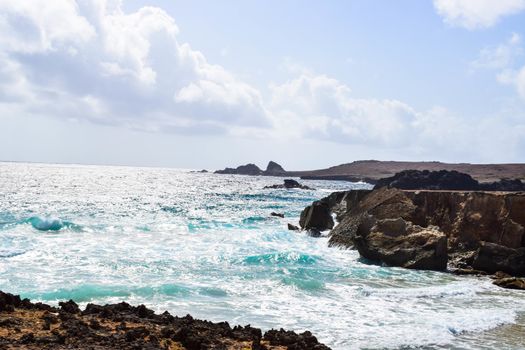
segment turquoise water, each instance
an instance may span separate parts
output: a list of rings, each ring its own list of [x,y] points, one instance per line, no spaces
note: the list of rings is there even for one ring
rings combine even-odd
[[[501,289],[492,285],[488,279],[454,276],[442,273],[405,270],[365,264],[356,252],[327,247],[327,238],[315,238],[285,229],[287,223],[297,224],[299,214],[305,205],[336,190],[367,187],[366,185],[341,182],[303,181],[317,190],[263,190],[264,186],[282,182],[280,178],[198,174],[172,169],[0,163],[0,289],[49,303],[71,298],[82,304],[90,302],[107,303],[125,300],[133,304],[143,303],[158,311],[168,310],[177,315],[191,314],[196,317],[239,324],[248,324],[265,329],[281,327],[298,331],[311,330],[323,342],[336,349],[399,349],[408,347],[474,349],[486,348],[515,349],[525,348],[525,339],[514,333],[524,325],[525,299],[522,292]],[[285,219],[269,216],[272,211],[284,213]]]

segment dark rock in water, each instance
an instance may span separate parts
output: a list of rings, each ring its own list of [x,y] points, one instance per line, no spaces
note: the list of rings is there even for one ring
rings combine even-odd
[[[286,172],[282,166],[277,163],[273,161],[270,161],[267,166],[266,170],[264,172],[265,175],[279,176],[285,174]]]
[[[407,190],[450,190],[473,191],[525,191],[525,185],[518,179],[513,180],[503,179],[497,182],[489,183],[480,183],[467,174],[455,171],[439,170],[441,171],[415,170],[406,170],[395,174],[394,176],[381,179],[377,181],[374,190],[382,187],[397,188]]]
[[[264,189],[295,189],[295,188],[308,190],[312,190],[314,189],[302,184],[301,184],[295,180],[291,179],[285,179],[283,184],[267,186],[264,187]]]
[[[503,288],[525,290],[525,279],[523,278],[511,277],[506,277],[504,278],[495,279],[492,283]]]
[[[300,229],[299,227],[289,223],[287,224],[288,230],[296,231],[299,231]]]
[[[249,163],[249,164],[238,166],[240,167],[234,168],[227,168],[223,170],[218,170],[214,172],[217,174],[227,174],[248,175],[262,175],[263,173],[261,169],[257,166],[254,164]]]
[[[486,275],[487,273],[483,271],[477,270],[475,270],[471,268],[458,268],[450,270],[451,273],[457,275],[475,275],[479,276]]]
[[[444,170],[438,171],[430,171],[426,170],[422,171],[414,170],[407,170],[395,174],[394,176],[378,180],[374,188],[375,189],[383,187],[395,188],[411,190],[418,189],[441,190],[477,190],[480,184],[469,175],[455,171],[448,171]]]
[[[334,228],[334,222],[328,204],[320,201],[316,201],[309,206],[304,209],[301,214],[299,223],[302,229],[307,230],[312,230],[322,231]]]
[[[379,261],[391,266],[397,266],[414,269],[435,270],[446,270],[448,258],[447,249],[447,236],[436,227],[431,226],[424,228],[405,221],[401,218],[376,220],[371,216],[361,222],[354,238],[354,243],[361,256],[370,260]]]
[[[277,217],[284,218],[284,214],[282,213],[271,212],[271,214],[269,215]]]
[[[473,259],[472,266],[475,269],[493,273],[500,271],[516,276],[525,276],[525,247],[518,248],[516,249],[503,246],[498,244],[486,242],[482,242]]]

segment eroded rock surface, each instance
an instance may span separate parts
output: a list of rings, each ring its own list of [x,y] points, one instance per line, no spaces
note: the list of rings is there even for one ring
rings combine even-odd
[[[345,209],[344,213],[337,213],[339,224],[331,231],[329,244],[348,248],[357,247],[362,255],[392,265],[419,268],[413,257],[429,255],[428,249],[432,248],[435,257],[440,256],[438,266],[443,266],[442,243],[445,236],[450,266],[460,268],[469,268],[486,272],[504,271],[516,276],[525,276],[525,193],[482,192],[462,191],[405,191],[393,188],[381,188],[370,191],[362,190],[331,194],[333,205],[326,205],[330,212],[335,212],[334,208]],[[391,255],[399,257],[401,251],[406,257],[405,262],[387,257]],[[404,231],[395,228],[394,222],[400,225],[403,221]],[[330,203],[329,196],[318,202]],[[387,230],[385,224],[390,225]]]
[[[221,349],[227,350],[248,349],[256,350],[285,349],[308,350],[312,349],[325,350],[330,349],[319,342],[310,332],[298,333],[282,330],[271,330],[263,334],[260,329],[249,326],[236,326],[232,328],[227,322],[216,323],[195,319],[189,315],[182,317],[175,317],[166,312],[159,315],[142,305],[135,307],[123,302],[118,304],[104,306],[88,304],[82,312],[74,301],[63,302],[60,309],[39,303],[34,303],[11,294],[0,292],[0,349],[161,349],[186,350]]]

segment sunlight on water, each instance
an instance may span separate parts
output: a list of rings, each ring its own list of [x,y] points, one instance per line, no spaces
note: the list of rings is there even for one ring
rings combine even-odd
[[[398,349],[407,347],[477,349],[493,343],[497,333],[499,349],[517,349],[523,346],[518,337],[511,334],[515,329],[523,329],[525,305],[523,293],[493,287],[488,279],[462,278],[443,273],[416,271],[368,265],[361,262],[357,252],[328,248],[326,238],[314,238],[286,229],[286,223],[297,224],[298,216],[305,205],[334,191],[366,186],[341,182],[303,181],[317,190],[263,190],[264,186],[282,182],[281,178],[196,174],[170,169],[22,164],[0,163],[0,289],[34,299],[52,303],[71,298],[81,303],[107,303],[125,300],[131,303],[143,303],[159,311],[167,310],[178,315],[189,313],[196,317],[252,325],[263,328],[282,327],[299,331],[310,330],[323,342],[336,349]],[[285,219],[270,216],[271,211],[285,213]]]

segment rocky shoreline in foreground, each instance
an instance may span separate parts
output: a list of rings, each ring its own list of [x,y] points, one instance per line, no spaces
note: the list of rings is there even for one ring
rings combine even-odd
[[[60,302],[58,308],[41,303],[33,303],[27,299],[22,299],[18,296],[0,291],[0,349],[128,349],[138,350],[142,349],[197,350],[209,349],[226,350],[243,350],[247,349],[258,350],[329,350],[330,348],[322,344],[308,331],[299,334],[292,331],[276,330],[262,331],[249,325],[232,327],[226,322],[215,323],[208,321],[195,319],[189,315],[182,317],[173,316],[166,311],[160,315],[142,305],[132,306],[124,302],[104,306],[89,304],[82,311],[74,301]]]

